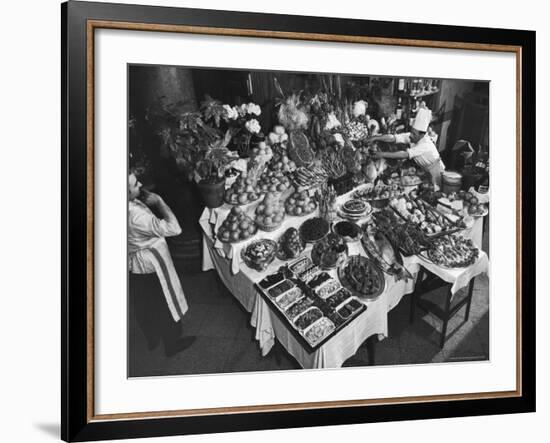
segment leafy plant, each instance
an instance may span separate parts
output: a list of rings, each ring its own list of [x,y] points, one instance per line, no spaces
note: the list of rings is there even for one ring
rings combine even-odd
[[[193,180],[195,171],[202,180],[220,176],[222,168],[227,164],[228,158],[219,151],[226,146],[230,139],[231,134],[226,134],[223,138],[220,130],[209,125],[201,111],[188,111],[188,102],[168,103],[165,97],[160,97],[147,111],[146,118],[153,127],[161,142],[160,149],[174,158],[179,169],[188,180]],[[215,118],[216,114],[215,109],[217,105],[213,104],[208,106],[208,118]]]
[[[203,115],[206,122],[214,121],[215,127],[219,128],[222,120],[227,121],[227,112],[223,105],[221,101],[214,99],[208,95],[206,95],[204,100],[201,104],[201,111]]]

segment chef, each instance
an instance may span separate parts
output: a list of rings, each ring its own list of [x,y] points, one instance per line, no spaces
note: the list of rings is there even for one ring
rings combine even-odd
[[[165,237],[174,236],[181,234],[181,228],[173,212],[160,196],[154,193],[141,190],[141,184],[134,173],[130,173],[128,181],[129,197],[128,232],[128,244],[131,297],[130,304],[151,348],[155,347],[158,341],[163,340],[166,356],[172,356],[190,346],[196,338],[193,337],[180,338],[181,319],[188,309],[187,303],[166,242]],[[153,214],[152,209],[160,216]]]
[[[377,141],[405,144],[410,146],[407,150],[394,152],[375,152],[376,158],[397,159],[413,159],[424,170],[430,175],[432,182],[438,190],[441,186],[441,176],[444,166],[440,158],[438,150],[427,132],[431,121],[431,111],[425,107],[418,109],[416,117],[409,133],[395,134],[377,135],[370,138],[368,142]]]

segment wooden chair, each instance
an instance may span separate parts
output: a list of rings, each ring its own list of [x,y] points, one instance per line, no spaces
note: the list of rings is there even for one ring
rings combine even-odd
[[[468,321],[475,281],[475,277],[470,280],[468,287],[468,291],[466,296],[453,304],[452,301],[453,295],[451,291],[452,284],[445,282],[431,272],[421,268],[417,278],[417,283],[414,291],[411,295],[410,316],[410,323],[414,322],[415,311],[416,307],[420,307],[423,311],[434,314],[438,319],[442,321],[442,326],[440,342],[440,348],[443,348],[447,337],[447,329],[449,320],[464,306],[466,306],[463,323],[459,327]],[[446,287],[443,308],[434,302],[422,298],[422,295],[442,287]]]

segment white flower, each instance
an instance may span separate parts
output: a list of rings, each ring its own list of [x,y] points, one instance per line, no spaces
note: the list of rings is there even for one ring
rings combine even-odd
[[[250,133],[255,134],[259,133],[261,129],[261,127],[257,119],[251,119],[245,123],[245,127]]]
[[[341,124],[338,120],[334,114],[335,113],[330,113],[328,116],[327,121],[325,127],[326,130],[330,130],[337,127],[341,126]]]
[[[247,105],[243,103],[238,107],[236,108],[240,116],[244,116],[247,112]]]
[[[336,133],[332,135],[334,139],[342,148],[345,144],[345,142],[343,137],[340,133]]]
[[[228,119],[233,120],[237,119],[238,115],[238,111],[234,108],[226,104],[224,104],[223,107],[226,112],[227,116]]]
[[[367,102],[363,100],[358,100],[360,101],[355,102],[353,106],[353,112],[352,110],[353,117],[357,118],[358,117],[365,114],[368,106]]]
[[[248,114],[252,114],[258,116],[261,114],[261,110],[260,106],[254,103],[250,102],[247,106],[247,110]]]

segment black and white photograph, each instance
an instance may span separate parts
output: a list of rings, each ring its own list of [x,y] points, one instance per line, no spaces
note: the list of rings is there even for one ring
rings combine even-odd
[[[140,64],[127,64],[128,170],[127,250],[128,254],[128,377],[258,372],[487,361],[491,360],[489,271],[490,159],[492,154],[489,127],[490,80],[482,79],[418,78],[398,74],[297,72]]]

